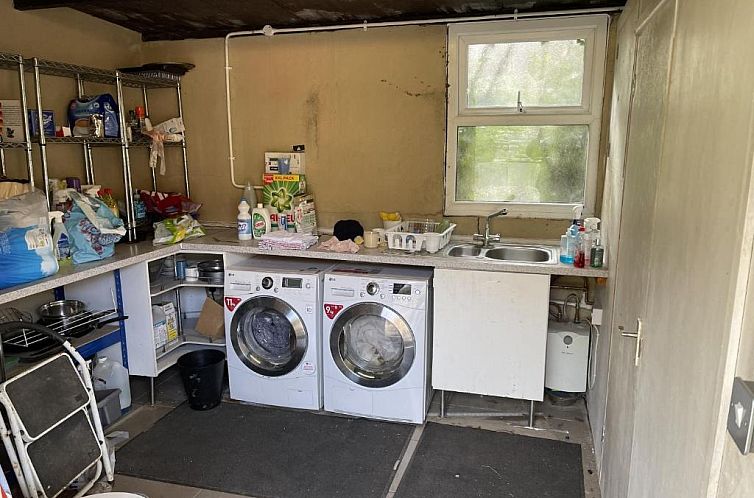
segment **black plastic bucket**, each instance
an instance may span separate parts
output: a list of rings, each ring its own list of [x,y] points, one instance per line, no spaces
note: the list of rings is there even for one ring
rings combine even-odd
[[[209,410],[219,405],[222,396],[225,360],[225,353],[212,349],[205,349],[195,351],[182,355],[177,361],[190,406],[194,410]]]

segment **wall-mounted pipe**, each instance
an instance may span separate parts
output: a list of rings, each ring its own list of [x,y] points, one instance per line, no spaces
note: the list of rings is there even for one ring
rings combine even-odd
[[[278,29],[268,25],[259,30],[250,30],[233,32],[226,34],[224,45],[226,104],[227,115],[229,159],[231,182],[234,187],[242,189],[246,186],[238,183],[235,177],[235,159],[233,145],[230,80],[230,74],[231,68],[229,58],[230,39],[237,37],[243,37],[263,35],[270,37],[276,34],[284,34],[361,29],[365,31],[370,28],[461,23],[500,20],[516,20],[526,18],[543,18],[562,17],[593,14],[604,14],[622,11],[622,7],[581,9],[531,13],[520,13],[516,11],[511,14],[488,15],[448,18],[368,23],[369,22],[336,25],[293,28],[282,28]]]

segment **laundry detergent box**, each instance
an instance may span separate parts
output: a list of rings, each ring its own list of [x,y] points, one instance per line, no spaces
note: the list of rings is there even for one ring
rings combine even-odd
[[[280,225],[278,218],[285,215],[288,222],[293,226],[294,218],[293,212],[295,196],[306,194],[306,186],[305,175],[297,175],[293,174],[287,175],[271,174],[265,173],[263,178],[262,201],[265,207],[269,209],[272,226],[278,228]]]
[[[51,110],[42,110],[44,135],[50,137],[55,137],[55,131],[54,112]],[[40,134],[39,119],[38,113],[36,109],[29,109],[28,112],[29,132],[31,137],[39,137]]]
[[[265,152],[265,173],[286,174],[305,175],[305,152]]]
[[[0,142],[20,143],[25,141],[25,134],[23,118],[23,112],[20,100],[0,100]]]

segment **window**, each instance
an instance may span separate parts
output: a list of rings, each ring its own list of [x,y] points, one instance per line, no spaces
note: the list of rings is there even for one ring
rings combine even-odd
[[[507,205],[510,215],[524,217],[570,218],[573,205],[583,204],[585,214],[591,214],[594,209],[602,102],[607,20],[607,16],[586,16],[575,18],[505,21],[451,25],[449,29],[449,79],[445,212],[449,215],[485,215]]]

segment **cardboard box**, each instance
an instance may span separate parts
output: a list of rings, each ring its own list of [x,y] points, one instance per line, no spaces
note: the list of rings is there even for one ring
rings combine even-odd
[[[305,175],[305,152],[267,152],[265,155],[265,172],[267,173],[280,174],[280,158],[289,159],[289,170],[287,174]]]
[[[20,100],[0,100],[0,142],[6,142],[21,143],[25,141],[25,133],[23,121],[23,112]]]
[[[285,216],[292,227],[295,219],[293,211],[296,196],[305,194],[306,190],[306,183],[304,175],[289,175],[263,174],[263,180],[262,201],[264,205],[270,212],[271,222],[273,228],[277,228],[279,217]]]
[[[197,332],[202,335],[211,339],[220,339],[224,338],[224,308],[213,300],[208,298],[204,301],[199,318],[195,327]]]
[[[177,315],[174,305],[172,302],[155,303],[153,306],[157,306],[161,308],[165,316],[165,326],[166,342],[170,343],[178,338]]]

